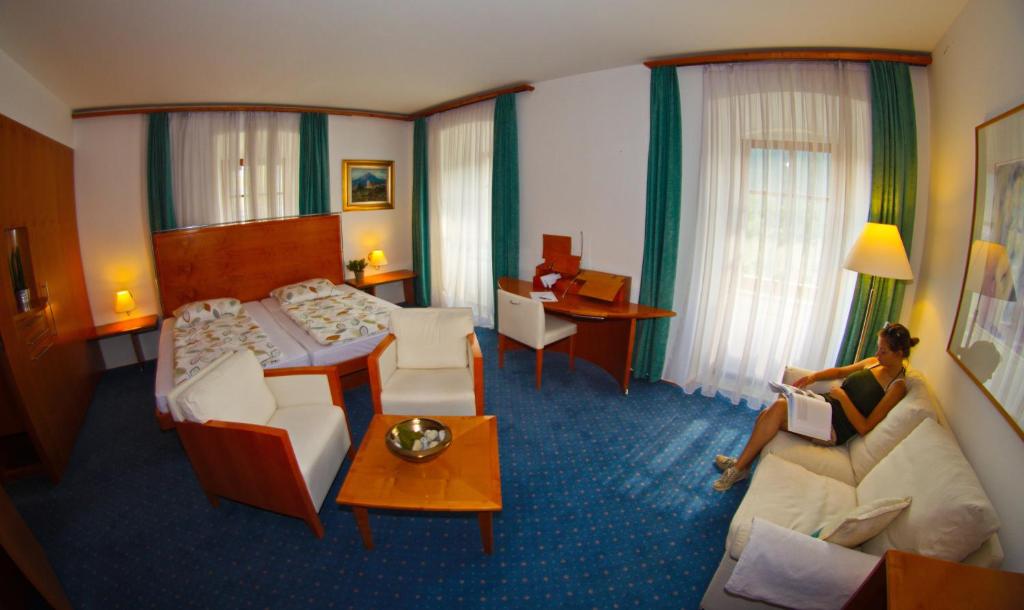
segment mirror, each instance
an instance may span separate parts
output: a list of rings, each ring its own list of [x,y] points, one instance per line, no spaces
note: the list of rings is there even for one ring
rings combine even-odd
[[[1024,440],[1024,415],[1024,104],[976,127],[976,163],[974,211],[970,247],[956,319],[947,350],[999,409]]]

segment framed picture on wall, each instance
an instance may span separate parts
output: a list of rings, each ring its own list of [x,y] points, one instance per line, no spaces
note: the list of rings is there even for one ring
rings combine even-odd
[[[376,160],[342,160],[343,211],[359,211],[389,209],[394,209],[394,161]]]
[[[947,349],[949,353],[1001,412],[1022,438],[1024,426],[1024,104],[976,127],[976,161],[975,196],[970,248],[956,318]]]

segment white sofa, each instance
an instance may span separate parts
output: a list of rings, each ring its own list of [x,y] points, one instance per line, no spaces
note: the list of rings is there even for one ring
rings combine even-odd
[[[911,497],[911,503],[882,532],[860,545],[858,550],[878,557],[891,548],[995,569],[1004,558],[996,533],[999,526],[998,517],[951,433],[939,424],[938,411],[923,376],[912,371],[908,375],[908,393],[873,431],[842,446],[826,447],[782,431],[763,450],[745,495],[731,522],[722,559],[700,605],[704,609],[776,607],[729,593],[725,588],[750,538],[752,520],[757,518],[809,536],[819,531],[823,525],[869,502],[892,497]],[[809,371],[789,367],[783,381],[789,384]],[[826,392],[830,384],[816,384],[815,391]],[[798,553],[797,549],[779,548],[779,554]]]

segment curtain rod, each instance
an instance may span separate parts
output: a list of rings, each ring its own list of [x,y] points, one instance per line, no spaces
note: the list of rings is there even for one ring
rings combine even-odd
[[[883,61],[898,62],[920,66],[930,65],[932,60],[930,53],[902,51],[857,50],[853,49],[776,49],[769,50],[727,51],[688,55],[645,61],[644,65],[650,68],[669,66],[685,66],[726,63],[765,61],[845,61],[856,62]]]

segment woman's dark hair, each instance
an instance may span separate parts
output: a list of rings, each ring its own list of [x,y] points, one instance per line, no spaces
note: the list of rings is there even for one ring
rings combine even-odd
[[[878,335],[884,339],[889,349],[895,352],[901,352],[905,358],[909,356],[911,348],[919,343],[919,339],[911,336],[909,329],[898,323],[888,323],[879,331]]]

